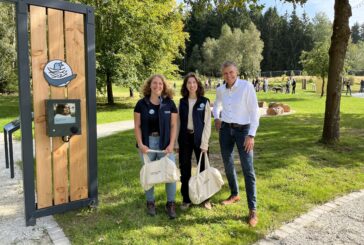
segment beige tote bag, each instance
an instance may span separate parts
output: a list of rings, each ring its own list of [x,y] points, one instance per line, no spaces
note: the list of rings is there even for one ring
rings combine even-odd
[[[206,153],[201,152],[197,168],[197,174],[191,177],[189,181],[189,195],[191,202],[195,204],[199,204],[206,200],[212,196],[219,191],[224,183],[221,175],[218,169],[214,168],[210,166],[208,157]],[[205,158],[205,170],[200,173],[201,161],[203,153]]]
[[[179,181],[180,176],[180,172],[175,163],[169,158],[168,159],[168,154],[158,160],[151,162],[147,154],[143,154],[144,161],[144,165],[140,171],[140,181],[143,188],[146,191],[153,187],[155,184],[164,183],[173,183]],[[149,150],[148,152],[163,153],[165,152],[163,151]]]

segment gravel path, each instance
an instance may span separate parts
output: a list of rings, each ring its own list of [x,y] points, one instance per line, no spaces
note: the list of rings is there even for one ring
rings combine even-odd
[[[0,134],[0,208],[0,232],[1,244],[51,244],[51,239],[47,231],[47,227],[53,228],[59,225],[54,221],[52,216],[39,219],[38,218],[36,226],[25,227],[24,205],[23,186],[22,173],[16,163],[14,165],[15,175],[14,179],[10,179],[10,169],[5,169],[5,163],[4,138],[3,134]],[[14,162],[20,160],[20,142],[14,142]]]
[[[338,198],[331,202],[325,204],[314,209],[308,213],[303,215],[294,221],[283,226],[279,229],[270,234],[264,239],[256,243],[262,245],[267,244],[300,245],[353,244],[364,245],[364,190],[358,192],[354,192],[346,196]]]

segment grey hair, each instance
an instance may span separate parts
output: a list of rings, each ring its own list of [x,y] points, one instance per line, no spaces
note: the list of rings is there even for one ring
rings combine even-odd
[[[238,71],[239,69],[235,62],[229,61],[225,61],[221,66],[221,70],[222,70],[228,67],[232,66],[236,68]]]

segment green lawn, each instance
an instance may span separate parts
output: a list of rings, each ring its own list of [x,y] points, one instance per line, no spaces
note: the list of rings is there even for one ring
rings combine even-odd
[[[296,113],[289,116],[262,118],[256,139],[255,158],[255,166],[257,177],[259,224],[255,229],[249,228],[245,222],[247,211],[243,177],[236,161],[242,199],[237,205],[225,206],[217,204],[229,195],[227,182],[219,193],[212,198],[214,205],[213,210],[209,211],[196,207],[184,212],[178,211],[178,218],[170,221],[164,213],[165,195],[164,184],[156,187],[157,217],[150,217],[146,215],[144,194],[139,183],[140,160],[135,148],[135,141],[133,131],[124,132],[98,141],[99,207],[93,210],[83,209],[56,216],[57,220],[73,244],[206,244],[251,244],[269,232],[300,215],[315,206],[351,191],[364,188],[364,146],[363,142],[364,130],[364,99],[342,96],[341,111],[341,142],[336,146],[328,147],[318,143],[322,130],[325,98],[319,98],[314,92],[303,92],[298,89],[298,93],[294,95],[267,93],[259,93],[259,99],[269,102],[274,101],[288,103]],[[219,150],[217,134],[214,130],[211,140],[210,158],[213,166],[223,169]],[[177,203],[181,202],[178,184]],[[207,96],[213,99],[215,93],[211,92]],[[133,110],[131,105],[128,111]]]
[[[5,125],[18,117],[19,117],[19,107],[18,96],[5,95],[1,95],[0,98],[0,120],[1,132],[4,125]]]

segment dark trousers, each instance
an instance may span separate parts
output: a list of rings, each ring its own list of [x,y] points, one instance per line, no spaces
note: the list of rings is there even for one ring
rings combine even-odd
[[[187,133],[185,142],[180,142],[179,149],[179,162],[181,174],[181,193],[183,198],[183,202],[186,203],[191,203],[191,201],[189,197],[188,184],[191,175],[192,161],[191,163],[192,155],[193,151],[198,162],[201,152],[200,145],[195,145],[194,140],[194,134],[191,134]],[[202,157],[201,164],[201,168],[200,172],[204,170],[205,168],[204,161],[204,157]]]
[[[350,97],[352,95],[351,92],[351,87],[349,86],[347,86],[346,95],[347,95],[349,91]]]
[[[292,94],[296,94],[295,93],[296,86],[292,86]]]
[[[256,210],[257,201],[256,178],[253,163],[253,150],[247,153],[244,149],[244,145],[245,138],[248,134],[249,130],[249,126],[248,125],[241,128],[232,128],[227,124],[223,122],[221,128],[219,132],[219,137],[221,153],[225,169],[225,173],[228,180],[229,185],[231,193],[234,196],[239,195],[239,190],[238,179],[235,168],[233,154],[234,156],[234,147],[236,144],[239,153],[241,166],[242,167],[245,183],[245,187],[249,210]]]

